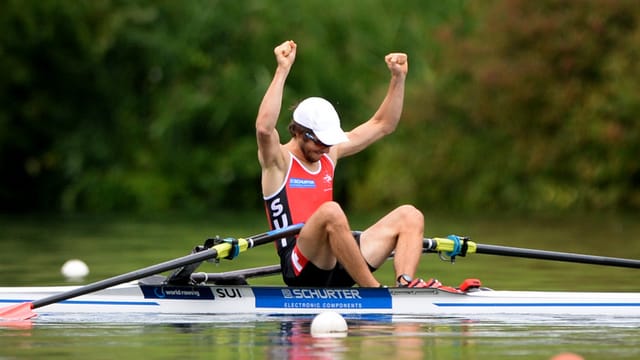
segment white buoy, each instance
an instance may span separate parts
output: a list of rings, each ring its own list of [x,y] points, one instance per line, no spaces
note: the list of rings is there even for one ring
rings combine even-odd
[[[317,314],[312,321],[310,332],[313,337],[343,337],[347,336],[348,328],[346,321],[338,312],[328,311]]]
[[[72,259],[65,262],[62,267],[61,270],[62,275],[69,280],[79,280],[85,277],[89,274],[89,269],[87,265],[81,260],[77,259]]]

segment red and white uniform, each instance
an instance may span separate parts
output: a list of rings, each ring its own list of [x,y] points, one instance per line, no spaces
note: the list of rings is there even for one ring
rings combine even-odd
[[[277,229],[306,221],[320,205],[333,199],[333,188],[334,164],[330,157],[325,154],[321,157],[319,167],[316,171],[310,171],[291,153],[289,168],[282,185],[275,194],[264,197],[266,211],[271,229]],[[278,254],[295,243],[295,237],[281,238],[276,243]]]

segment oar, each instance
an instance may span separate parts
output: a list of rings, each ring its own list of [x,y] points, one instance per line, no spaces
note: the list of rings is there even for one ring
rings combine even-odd
[[[38,315],[31,310],[55,303],[135,280],[197,262],[213,259],[221,259],[247,250],[256,246],[268,243],[281,238],[297,234],[301,229],[303,224],[297,224],[291,226],[256,235],[245,239],[241,238],[237,239],[226,239],[230,241],[220,243],[206,250],[154,265],[96,282],[68,291],[53,295],[31,302],[17,304],[0,309],[0,319],[11,320],[25,320]]]
[[[540,259],[567,262],[601,265],[630,268],[640,268],[640,260],[600,256],[552,251],[530,249],[504,246],[478,244],[465,238],[455,236],[451,236],[447,238],[425,238],[423,241],[423,247],[426,252],[443,252],[450,257],[463,256],[470,253],[517,257],[535,259]]]
[[[231,285],[246,284],[246,279],[273,275],[281,273],[281,267],[278,263],[274,265],[270,265],[245,269],[216,273],[194,273],[190,275],[190,280],[191,280],[197,283],[214,283],[220,285]]]

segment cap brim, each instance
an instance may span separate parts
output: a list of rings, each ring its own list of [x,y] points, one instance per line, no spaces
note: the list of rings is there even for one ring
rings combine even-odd
[[[349,139],[345,133],[340,129],[338,130],[318,131],[314,131],[314,133],[321,142],[327,145],[332,146],[341,143],[349,141]]]

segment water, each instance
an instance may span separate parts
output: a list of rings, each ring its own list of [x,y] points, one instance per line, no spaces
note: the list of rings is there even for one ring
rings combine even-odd
[[[54,315],[42,313],[32,324],[17,326],[0,325],[0,359],[46,358],[51,359],[178,358],[265,359],[548,359],[559,352],[574,352],[588,359],[640,359],[640,318],[531,316],[348,318],[349,332],[346,338],[317,339],[308,334],[312,317],[164,315],[159,316],[103,314]],[[63,218],[47,219],[0,219],[0,262],[1,286],[53,285],[68,284],[59,273],[60,266],[69,258],[79,257],[89,264],[91,272],[84,284],[184,255],[193,246],[209,236],[249,236],[264,231],[262,215],[215,214],[207,220]],[[483,243],[640,259],[640,225],[633,216],[599,216],[586,218],[490,219],[430,219],[429,231],[436,236],[458,233]],[[637,269],[631,269],[476,255],[458,259],[455,265],[439,261],[435,255],[426,255],[419,272],[429,277],[435,275],[443,282],[456,283],[465,277],[478,277],[488,286],[497,289],[530,290],[573,290],[640,291]],[[276,263],[272,247],[252,249],[236,260],[204,265],[202,270],[212,272]],[[392,281],[392,266],[390,262],[375,274],[388,283]],[[278,276],[254,280],[257,284],[280,284]]]
[[[133,315],[124,320],[121,316],[105,316],[97,318],[85,314],[61,318],[43,316],[29,329],[5,329],[1,331],[3,358],[74,358],[111,359],[119,357],[172,359],[177,358],[260,359],[476,359],[547,359],[556,354],[569,351],[579,354],[588,359],[637,359],[640,355],[640,339],[637,320],[585,318],[577,320],[573,318],[533,317],[440,318],[348,319],[349,333],[345,338],[315,338],[309,335],[310,317],[284,317],[154,316]]]

